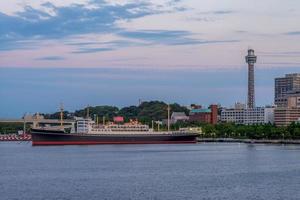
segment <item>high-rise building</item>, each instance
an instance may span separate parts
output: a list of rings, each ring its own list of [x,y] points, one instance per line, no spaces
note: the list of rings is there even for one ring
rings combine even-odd
[[[283,77],[275,78],[275,96],[274,101],[276,106],[277,105],[279,107],[286,107],[287,105],[287,97],[296,92],[300,90],[300,73],[296,73],[292,74],[286,74],[285,77]]]
[[[247,104],[250,109],[255,107],[255,94],[254,71],[254,64],[256,63],[257,57],[256,55],[255,57],[254,50],[252,49],[248,49],[248,55],[244,58],[246,59],[246,63],[248,63],[248,99]]]

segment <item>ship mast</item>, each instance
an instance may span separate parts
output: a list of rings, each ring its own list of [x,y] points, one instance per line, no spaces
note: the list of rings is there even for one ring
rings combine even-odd
[[[86,115],[87,113],[86,117],[88,120],[89,116],[89,105],[87,105],[87,111]]]
[[[168,119],[167,123],[168,129],[168,133],[170,130],[170,106],[168,103],[168,109],[167,107],[168,115]]]
[[[63,114],[64,108],[63,107],[63,103],[61,103],[60,106],[60,125],[62,129],[63,127]]]
[[[25,136],[26,132],[26,114],[25,112],[23,119],[23,133]]]

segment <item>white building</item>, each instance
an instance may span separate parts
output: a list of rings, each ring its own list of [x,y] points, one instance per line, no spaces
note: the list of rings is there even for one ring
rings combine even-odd
[[[177,122],[178,121],[186,121],[190,118],[183,112],[173,112],[171,116],[171,124],[173,124]]]
[[[221,116],[220,118],[222,122],[230,122],[238,124],[243,124],[247,125],[254,124],[258,124],[273,123],[274,121],[274,108],[270,107],[257,107],[252,109],[248,108],[239,108],[223,109],[221,112]]]
[[[179,121],[188,121],[189,119],[189,117],[183,112],[173,112],[170,118],[170,124],[174,124],[178,122]],[[167,125],[168,121],[167,119],[163,119],[162,124]]]

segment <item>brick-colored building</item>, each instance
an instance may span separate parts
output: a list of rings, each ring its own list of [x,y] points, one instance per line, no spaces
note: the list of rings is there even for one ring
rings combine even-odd
[[[218,118],[218,106],[216,105],[210,105],[210,107],[209,108],[205,108],[199,107],[190,111],[189,120],[190,121],[202,122],[204,123],[217,124]]]

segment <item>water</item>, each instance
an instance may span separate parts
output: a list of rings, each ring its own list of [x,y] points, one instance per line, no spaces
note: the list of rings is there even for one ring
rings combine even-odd
[[[261,145],[241,144],[206,144],[184,145],[122,145],[31,147],[30,143],[25,142],[19,143],[9,142],[5,143],[1,142],[0,147],[0,200],[13,199],[31,200],[60,199],[64,200],[75,199],[122,199],[126,200],[159,199],[168,200],[181,199],[204,199],[208,200],[225,199],[279,199],[300,199],[300,146]]]

